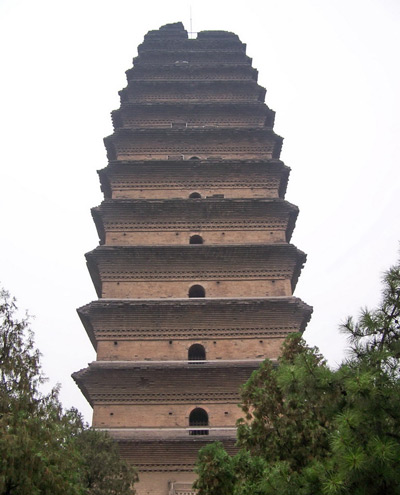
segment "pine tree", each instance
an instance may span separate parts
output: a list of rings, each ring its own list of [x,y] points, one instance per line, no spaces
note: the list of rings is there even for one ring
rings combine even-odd
[[[234,473],[229,479],[230,492],[234,495],[310,495],[400,494],[400,262],[385,274],[382,302],[375,311],[363,310],[358,322],[351,318],[341,327],[349,339],[349,358],[336,370],[331,370],[316,348],[311,348],[296,334],[288,337],[277,365],[267,359],[242,389],[242,407],[245,417],[238,422],[238,441],[239,453],[233,457],[228,456],[221,445],[200,452],[197,470],[199,478],[196,483],[200,495],[212,495],[217,492],[208,489],[213,486],[212,476],[223,479],[226,473]],[[206,471],[206,465],[214,468]],[[207,484],[202,483],[207,475]]]
[[[135,470],[120,459],[115,445],[106,434],[91,430],[83,423],[81,415],[74,409],[64,411],[58,397],[58,387],[54,387],[48,394],[41,393],[41,385],[46,381],[41,368],[39,351],[35,347],[29,316],[18,318],[18,309],[15,301],[6,290],[0,290],[0,495],[134,495],[133,484],[137,478]],[[102,462],[94,466],[94,459]]]

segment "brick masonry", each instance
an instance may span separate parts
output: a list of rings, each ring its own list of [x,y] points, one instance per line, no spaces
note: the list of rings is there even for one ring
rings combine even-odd
[[[265,89],[257,84],[258,74],[246,52],[246,47],[235,34],[221,31],[203,31],[191,40],[180,22],[147,33],[132,67],[127,72],[128,86],[120,91],[121,107],[111,113],[115,132],[104,139],[109,163],[99,174],[104,202],[91,210],[101,244],[85,256],[99,299],[77,310],[97,354],[97,360],[72,376],[93,408],[93,427],[109,431],[119,443],[122,456],[139,467],[138,495],[190,495],[197,450],[211,441],[221,440],[229,452],[235,452],[235,425],[241,414],[239,389],[264,358],[277,359],[283,339],[292,331],[303,331],[313,310],[292,294],[307,256],[289,243],[299,210],[284,199],[290,170],[279,158],[283,139],[273,131],[275,113],[264,104]]]

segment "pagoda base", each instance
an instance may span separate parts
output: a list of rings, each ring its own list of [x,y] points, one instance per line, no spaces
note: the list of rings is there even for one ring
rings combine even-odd
[[[210,435],[195,435],[182,439],[158,440],[154,439],[144,440],[121,438],[114,431],[109,433],[117,439],[122,458],[136,466],[139,473],[139,481],[135,486],[138,495],[191,495],[195,493],[191,487],[196,478],[194,468],[199,450],[203,447],[218,440],[222,442],[228,454],[234,454],[237,450],[235,446],[236,438],[234,430],[220,435],[214,433],[211,428]]]
[[[183,472],[175,473],[155,472],[149,473],[145,472],[140,474],[139,482],[135,485],[136,495],[195,495],[196,491],[191,487],[196,478],[194,472]]]

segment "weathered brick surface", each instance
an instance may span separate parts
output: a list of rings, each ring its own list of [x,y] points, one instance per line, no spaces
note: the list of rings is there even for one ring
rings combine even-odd
[[[250,276],[248,280],[231,280],[214,281],[198,279],[193,279],[189,282],[173,281],[150,281],[118,282],[107,281],[102,284],[102,297],[107,298],[127,299],[132,298],[181,298],[188,297],[190,287],[198,284],[204,287],[207,297],[215,298],[226,297],[267,297],[288,296],[292,294],[290,280],[252,280]]]
[[[123,231],[107,233],[105,237],[105,244],[118,246],[133,245],[189,245],[192,235],[200,235],[203,240],[203,244],[218,244],[223,245],[228,243],[233,244],[254,244],[281,243],[285,241],[285,233],[283,230],[271,231],[260,230],[230,231],[226,229],[222,232],[209,231],[205,229],[194,229],[181,232],[177,231],[173,232],[160,230],[161,231],[141,232],[130,232]]]
[[[222,361],[188,362],[184,361],[156,362],[145,361],[133,362],[118,362],[98,361],[91,363],[89,367],[74,374],[87,398],[95,405],[108,404],[152,404],[205,403],[238,403],[239,397],[239,386],[246,381],[254,370],[258,368],[261,360],[230,360]]]
[[[209,427],[231,427],[242,415],[237,403],[216,404],[212,403],[208,404],[205,400],[198,403],[194,402],[189,404],[152,405],[150,408],[148,405],[136,405],[132,406],[115,404],[111,405],[100,405],[95,408],[93,419],[93,424],[101,428],[117,428],[121,427],[132,428],[175,428],[179,427],[188,429],[186,435],[189,436],[189,416],[191,411],[197,407],[200,407],[207,411],[209,418]]]
[[[195,342],[200,339],[204,342],[211,342],[221,350],[231,340],[235,342],[243,340],[251,347],[250,340],[259,343],[268,338],[268,344],[263,344],[269,349],[274,339],[280,339],[292,332],[302,332],[310,317],[311,308],[295,297],[280,298],[236,299],[210,299],[206,298],[190,299],[116,300],[99,300],[82,307],[78,311],[89,337],[104,360],[107,358],[102,346],[112,342],[112,346],[118,346],[121,340],[126,346],[131,342],[138,342],[151,341],[168,343],[169,352],[175,353],[174,341]],[[110,348],[110,356],[121,351]],[[128,360],[137,358],[125,356]],[[145,357],[151,360],[152,354]],[[126,354],[123,346],[121,352]]]
[[[121,340],[99,340],[97,344],[97,358],[100,360],[145,360],[149,361],[166,360],[184,360],[188,359],[188,351],[191,345],[198,343],[204,346],[206,353],[206,359],[212,360],[219,359],[258,359],[275,358],[279,353],[282,342],[284,337],[276,337],[266,336],[257,340],[252,337],[245,339],[236,339],[229,337],[209,340],[202,338],[193,338],[189,340],[139,340],[129,341]]]
[[[199,284],[204,287],[206,297],[243,297],[288,296],[295,287],[306,256],[292,245],[284,244],[272,244],[263,246],[252,245],[240,246],[236,245],[216,246],[177,246],[121,247],[101,246],[86,255],[89,270],[99,296],[107,298],[120,298],[187,297],[191,286]]]
[[[200,193],[202,198],[212,197],[216,194],[228,198],[283,198],[285,193],[290,169],[278,160],[263,160],[257,161],[219,160],[191,160],[184,156],[180,155],[177,160],[158,161],[160,160],[142,161],[113,162],[107,167],[99,171],[103,191],[106,198],[121,199],[171,199],[178,198],[187,199],[191,193],[196,192]]]
[[[274,112],[260,102],[256,103],[244,101],[242,102],[236,101],[234,106],[230,105],[222,105],[217,102],[213,105],[206,103],[195,103],[185,105],[173,103],[166,101],[161,104],[157,103],[141,102],[132,103],[112,112],[114,128],[134,129],[147,128],[155,129],[160,128],[178,130],[195,128],[199,129],[210,128],[265,127],[272,128],[274,120]],[[161,72],[157,80],[167,77],[166,72]]]
[[[139,483],[137,484],[136,489],[138,495],[170,495],[170,487],[175,486],[179,487],[181,486],[191,485],[195,479],[194,473],[188,472],[171,473],[167,472],[142,472],[139,479]]]
[[[109,165],[98,172],[105,201],[92,210],[101,245],[85,256],[99,300],[77,310],[97,354],[97,361],[72,376],[94,409],[93,426],[108,430],[118,442],[122,456],[139,467],[138,495],[188,495],[194,478],[193,469],[198,449],[214,440],[222,441],[230,454],[235,451],[235,422],[241,415],[239,389],[264,358],[277,359],[284,337],[292,331],[303,331],[313,310],[292,295],[306,256],[289,243],[299,210],[284,200],[290,170],[279,159],[283,139],[272,131],[275,113],[264,104],[265,89],[257,84],[258,74],[237,35],[221,31],[203,31],[191,40],[180,22],[147,33],[132,67],[127,73],[128,86],[120,91],[121,107],[112,113],[114,133],[105,139]],[[198,406],[208,413],[207,435],[190,435],[189,413]],[[194,245],[191,236],[201,236]],[[201,286],[193,295],[193,285]]]
[[[251,159],[279,159],[282,143],[281,138],[268,129],[256,129],[252,130],[212,129],[182,129],[181,132],[161,130],[136,131],[125,129],[119,130],[104,140],[109,160],[123,161],[128,160],[167,160],[171,156],[180,155],[187,159],[209,159],[213,157],[218,157],[225,160],[232,160],[247,157]]]
[[[97,208],[91,209],[102,245],[166,245],[171,244],[186,245],[191,243],[191,236],[200,235],[203,244],[260,244],[283,243],[290,239],[298,211],[296,207],[280,199],[270,200],[233,200],[211,198],[203,199],[137,201],[129,200],[109,200],[104,202]]]

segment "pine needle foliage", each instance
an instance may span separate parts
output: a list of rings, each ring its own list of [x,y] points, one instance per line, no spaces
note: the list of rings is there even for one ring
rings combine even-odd
[[[359,319],[350,318],[340,327],[350,340],[348,357],[337,370],[330,369],[317,349],[308,346],[299,334],[289,335],[283,347],[282,354],[277,363],[266,360],[243,387],[241,405],[244,417],[238,423],[238,454],[230,457],[224,450],[222,444],[205,447],[208,467],[214,464],[213,455],[220,460],[213,469],[205,473],[204,452],[200,451],[197,468],[199,495],[210,495],[223,492],[210,491],[213,476],[228,475],[229,492],[234,495],[362,495],[395,495],[400,493],[400,262],[385,273],[383,281],[382,302],[376,310],[363,309]],[[208,478],[207,485],[202,484],[206,474]]]
[[[6,290],[0,290],[0,495],[134,495],[133,485],[137,478],[135,469],[120,460],[117,448],[112,439],[103,433],[91,430],[83,423],[81,415],[74,409],[64,411],[58,397],[59,387],[55,387],[47,394],[41,393],[41,386],[46,380],[41,368],[39,351],[35,347],[29,316],[18,317],[18,309],[15,301]]]

